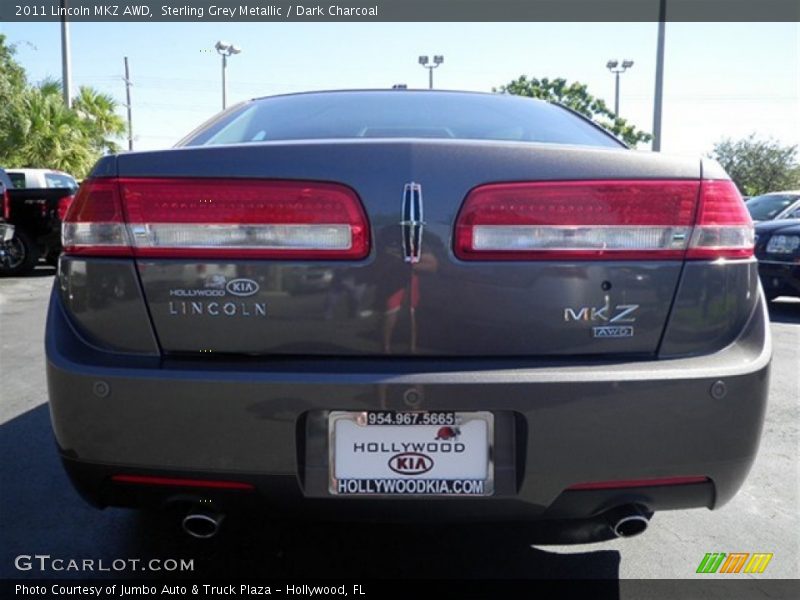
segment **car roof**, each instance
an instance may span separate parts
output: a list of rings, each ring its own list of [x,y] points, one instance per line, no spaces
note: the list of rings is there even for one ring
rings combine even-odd
[[[314,90],[256,97],[252,98],[253,101],[273,98],[297,96],[316,95],[347,94],[415,94],[419,93],[439,95],[474,95],[503,98],[520,98],[545,102],[544,100],[529,97],[505,93],[489,92],[465,90],[446,90],[440,89],[434,90],[423,88],[400,88],[396,89],[380,88],[358,88],[350,89]]]
[[[5,170],[9,173],[34,174],[37,173],[53,173],[65,175],[72,177],[72,175],[63,171],[53,169],[41,168],[10,168]]]
[[[755,196],[751,196],[751,198],[758,197],[777,195],[800,195],[800,190],[787,190],[785,191],[780,191],[770,192],[762,194]]]

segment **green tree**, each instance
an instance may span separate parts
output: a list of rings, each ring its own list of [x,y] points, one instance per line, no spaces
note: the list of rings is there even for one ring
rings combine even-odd
[[[99,155],[91,147],[85,131],[85,126],[76,112],[66,107],[59,92],[54,93],[49,86],[28,88],[24,95],[12,129],[12,138],[16,143],[12,160],[7,166],[27,166],[52,168],[69,172],[79,177],[83,177]]]
[[[24,69],[14,60],[15,46],[6,44],[6,36],[0,33],[0,162],[6,154],[2,150],[12,147],[12,142],[9,138],[14,119],[27,86]]]
[[[717,160],[737,185],[742,194],[750,196],[766,193],[766,192],[800,188],[800,166],[797,161],[799,148],[795,145],[785,146],[772,138],[758,139],[754,133],[740,140],[724,139],[714,145],[710,157]]]
[[[4,36],[0,34],[0,165],[10,167],[46,167],[67,171],[79,178],[84,177],[97,159],[104,153],[120,150],[114,140],[125,131],[124,120],[116,113],[117,105],[112,97],[87,87],[81,87],[71,109],[63,101],[60,81],[47,79],[35,86],[28,84],[24,70],[14,59],[14,47],[7,44]]]
[[[568,83],[564,78],[548,79],[528,78],[524,75],[500,88],[494,88],[493,91],[536,98],[566,106],[578,112],[591,119],[617,136],[629,145],[635,147],[638,143],[647,142],[653,139],[651,135],[638,129],[624,119],[616,115],[606,105],[604,101],[593,96],[589,93],[586,85],[578,82]]]
[[[113,139],[123,134],[126,130],[125,122],[116,112],[117,104],[111,95],[100,93],[90,87],[80,86],[78,95],[73,102],[73,107],[82,120],[85,131],[91,141],[93,148],[99,153],[119,153],[120,147]]]

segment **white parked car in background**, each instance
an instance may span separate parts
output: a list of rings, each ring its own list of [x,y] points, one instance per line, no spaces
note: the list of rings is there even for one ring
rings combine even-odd
[[[61,171],[49,169],[25,168],[18,169],[5,169],[15,188],[71,188],[76,191],[79,185],[75,178],[67,173]]]

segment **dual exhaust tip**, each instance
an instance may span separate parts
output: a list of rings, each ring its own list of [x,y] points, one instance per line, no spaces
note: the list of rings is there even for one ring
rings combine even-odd
[[[649,524],[650,516],[644,513],[638,505],[626,505],[610,510],[604,514],[605,519],[614,535],[619,538],[627,538],[636,536],[645,532]],[[190,536],[197,539],[210,539],[217,535],[225,518],[224,514],[205,508],[194,508],[182,519],[182,528]]]
[[[611,530],[617,538],[627,538],[636,536],[642,534],[647,528],[649,524],[650,515],[644,513],[640,507],[632,504],[623,506],[610,510],[604,516]]]
[[[217,535],[217,534],[226,515],[211,510],[198,508],[190,511],[182,520],[182,527],[185,533],[194,538],[199,539],[209,539]]]

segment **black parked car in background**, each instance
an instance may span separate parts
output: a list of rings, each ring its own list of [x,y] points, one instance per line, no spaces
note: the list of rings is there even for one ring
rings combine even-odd
[[[788,219],[761,223],[756,226],[756,256],[759,262],[759,272],[766,297],[770,300],[780,296],[789,296],[800,297],[800,219]]]
[[[12,183],[3,169],[0,169],[0,264],[2,264],[5,256],[4,252],[6,243],[10,241],[13,237],[14,231],[14,226],[4,220],[10,201],[8,190],[13,187]]]
[[[55,264],[61,252],[61,223],[76,191],[74,179],[51,179],[45,182],[48,187],[36,188],[18,188],[13,185],[13,178],[0,168],[0,180],[3,184],[2,220],[14,226],[13,237],[6,236],[6,241],[0,235],[0,275],[25,275],[34,269],[39,259],[43,257],[51,264]],[[65,187],[50,187],[62,185]]]

